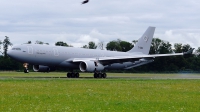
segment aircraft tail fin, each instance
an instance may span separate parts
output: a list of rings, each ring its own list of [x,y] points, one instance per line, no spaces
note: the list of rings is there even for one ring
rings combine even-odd
[[[148,27],[148,28],[142,36],[140,39],[139,37],[139,39],[135,46],[129,51],[127,51],[131,53],[132,52],[140,52],[144,54],[149,54],[149,52],[150,48],[154,33],[155,29],[155,27]]]

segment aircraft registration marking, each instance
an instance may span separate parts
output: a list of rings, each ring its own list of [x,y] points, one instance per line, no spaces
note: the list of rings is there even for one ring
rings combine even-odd
[[[138,45],[138,49],[143,49],[143,47],[139,46]]]

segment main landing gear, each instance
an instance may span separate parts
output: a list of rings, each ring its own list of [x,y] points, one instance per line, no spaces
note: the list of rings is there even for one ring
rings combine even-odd
[[[25,63],[23,64],[24,68],[24,73],[29,73],[28,67],[28,63]]]
[[[67,73],[67,78],[79,78],[79,73],[77,72],[71,72]],[[100,73],[95,72],[94,74],[94,78],[106,78],[107,76],[107,74],[106,73],[102,73],[98,72]]]
[[[106,78],[107,76],[107,74],[105,73],[99,73],[95,72],[94,74],[94,78]]]
[[[79,78],[79,73],[78,73],[70,72],[72,73],[67,73],[67,78]]]

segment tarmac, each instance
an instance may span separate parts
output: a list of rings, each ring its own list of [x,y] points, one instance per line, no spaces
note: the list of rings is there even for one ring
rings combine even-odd
[[[114,75],[109,75],[109,73],[107,73],[107,78],[105,79],[200,79],[200,74],[192,74],[194,73],[190,74],[130,74]],[[59,77],[53,76],[0,76],[0,79],[6,79],[10,78],[15,79],[94,79],[92,73],[91,76],[86,76],[82,75],[81,74],[79,78],[68,78],[65,76],[57,76]],[[102,78],[98,78],[96,79],[100,79]]]

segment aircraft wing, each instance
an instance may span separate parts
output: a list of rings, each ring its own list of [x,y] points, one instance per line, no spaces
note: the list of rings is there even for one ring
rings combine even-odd
[[[152,58],[159,57],[174,56],[183,55],[183,53],[178,53],[174,54],[164,54],[150,55],[143,55],[129,56],[121,56],[109,57],[105,57],[91,58],[76,58],[69,60],[73,62],[79,62],[86,61],[90,60],[88,61],[102,61],[100,62],[107,61],[122,62],[126,62],[127,60],[132,61],[143,58]]]
[[[104,65],[115,63],[117,63],[128,62],[128,61],[132,62],[142,58],[150,59],[153,58],[160,57],[175,56],[179,56],[184,55],[191,54],[194,49],[190,49],[189,51],[182,53],[166,54],[162,54],[146,55],[140,55],[126,56],[122,56],[106,57],[90,58],[78,58],[70,59],[69,61],[75,62],[90,61],[98,61],[102,63]]]

